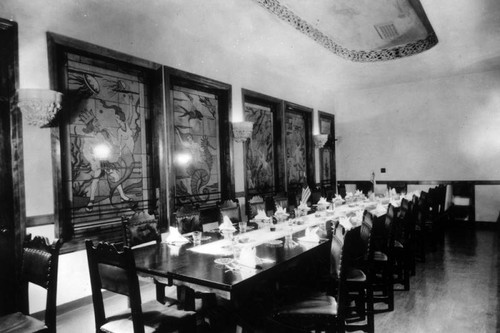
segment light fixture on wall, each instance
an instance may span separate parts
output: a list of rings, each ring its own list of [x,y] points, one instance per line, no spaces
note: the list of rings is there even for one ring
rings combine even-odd
[[[253,122],[247,121],[243,121],[241,122],[234,122],[232,123],[233,127],[233,133],[234,141],[239,142],[244,142],[249,138],[251,137],[253,130]]]
[[[29,125],[40,127],[45,127],[50,124],[60,110],[61,108],[62,98],[63,94],[56,91],[44,89],[18,89],[18,106]]]
[[[313,137],[315,148],[319,149],[323,147],[328,140],[328,134],[315,134],[317,135],[313,135]]]

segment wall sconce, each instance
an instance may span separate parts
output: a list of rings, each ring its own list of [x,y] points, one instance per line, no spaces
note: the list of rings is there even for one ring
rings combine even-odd
[[[315,134],[317,135],[313,135],[313,137],[315,148],[319,149],[323,147],[328,140],[328,134]]]
[[[249,138],[251,137],[253,130],[253,122],[245,121],[241,122],[236,122],[232,124],[233,126],[233,133],[234,141],[239,142],[244,142]]]
[[[29,125],[40,127],[45,127],[49,125],[61,108],[62,98],[63,94],[57,91],[42,89],[18,89],[18,106]]]

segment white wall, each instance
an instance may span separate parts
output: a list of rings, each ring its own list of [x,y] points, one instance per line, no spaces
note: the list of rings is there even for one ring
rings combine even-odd
[[[359,91],[353,91],[335,95],[334,102],[336,115],[336,131],[340,139],[337,145],[337,165],[338,179],[351,180],[369,180],[373,170],[377,180],[472,180],[492,181],[500,179],[500,111],[500,71],[491,71],[438,79],[430,81],[423,81]],[[499,186],[493,185],[476,186],[476,220],[481,221],[496,221],[500,208]],[[380,172],[380,168],[386,168],[385,175]]]
[[[15,20],[19,26],[19,62],[20,88],[49,88],[49,79],[46,35],[48,31],[84,41],[140,58],[231,84],[233,91],[233,107],[231,120],[242,120],[241,89],[245,88],[312,108],[329,111],[328,105],[317,104],[322,93],[312,78],[308,81],[293,79],[294,73],[276,69],[268,58],[245,56],[250,51],[244,41],[255,36],[248,35],[254,28],[245,16],[245,9],[241,9],[242,17],[229,17],[224,21],[215,21],[206,14],[210,9],[210,2],[158,1],[141,2],[124,0],[120,1],[71,1],[55,0],[48,2],[41,0],[3,0],[0,4],[0,17]],[[54,213],[53,203],[52,172],[49,129],[38,129],[24,124],[25,177],[27,217]],[[57,303],[62,304],[89,295],[88,268],[84,251],[62,255],[60,261]],[[203,36],[208,28],[218,34],[227,33],[242,25],[249,31],[241,33],[238,40],[227,38],[228,45],[221,46]],[[244,191],[243,174],[243,155],[242,144],[235,143],[234,147],[235,191]],[[33,287],[30,291],[31,312],[37,312],[44,308],[44,292]],[[43,234],[53,238],[53,225],[44,227],[29,228],[28,232]],[[156,6],[162,13],[161,20],[152,20],[150,14],[152,6]],[[224,6],[245,6],[245,3],[225,2]],[[275,49],[269,55],[280,57],[281,53]]]
[[[377,180],[500,180],[500,136],[498,132],[500,125],[500,71],[494,71],[391,86],[376,89],[348,92],[335,95],[336,128],[337,134],[341,138],[337,146],[338,179],[361,180],[370,180],[371,171],[375,171]],[[380,171],[384,166],[387,172],[382,175]]]
[[[181,0],[139,2],[131,0],[50,1],[38,0],[3,0],[0,4],[0,17],[11,18],[19,24],[19,58],[20,88],[49,88],[49,81],[46,36],[47,31],[84,41],[141,58],[231,84],[233,89],[233,119],[241,118],[241,87],[252,90],[319,110],[336,114],[337,136],[341,137],[337,147],[337,179],[369,180],[372,171],[376,171],[377,179],[418,180],[475,180],[500,179],[500,149],[500,137],[495,132],[500,126],[499,72],[480,73],[425,82],[404,84],[376,89],[333,94],[317,84],[314,77],[297,79],[301,69],[281,68],[279,59],[293,56],[293,50],[280,43],[272,33],[261,33],[258,22],[251,22],[245,12],[256,7],[249,1],[225,1],[223,5],[234,8],[230,13],[241,12],[241,16],[228,15],[224,20],[211,19],[210,12],[211,1],[193,3]],[[53,213],[52,173],[50,154],[50,137],[48,129],[36,129],[24,126],[26,206],[28,216]],[[58,304],[88,295],[88,274],[84,253],[61,255],[59,282]],[[235,144],[234,159],[236,191],[243,191],[243,156],[241,144]],[[249,55],[260,40],[266,47],[274,43],[275,47],[269,48],[268,57]],[[207,35],[207,31],[219,36],[227,34],[227,45],[215,44]],[[44,308],[37,293],[32,297],[32,312]],[[150,14],[151,7],[156,5],[161,11],[161,20],[152,20]],[[379,171],[381,167],[387,168],[387,174],[381,175]],[[31,232],[47,232],[34,227]],[[257,39],[256,44],[246,43],[251,39]],[[236,29],[242,29],[239,35],[232,33]],[[233,11],[236,6],[242,11]]]

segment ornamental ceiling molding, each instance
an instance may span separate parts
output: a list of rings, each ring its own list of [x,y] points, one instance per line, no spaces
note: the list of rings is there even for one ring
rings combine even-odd
[[[418,54],[431,48],[438,43],[438,38],[432,30],[425,39],[420,39],[414,42],[408,43],[403,45],[375,50],[353,50],[343,47],[319,30],[297,15],[285,6],[280,4],[278,0],[253,0],[265,8],[270,12],[278,17],[338,56],[354,62],[374,62],[391,60],[410,56]]]

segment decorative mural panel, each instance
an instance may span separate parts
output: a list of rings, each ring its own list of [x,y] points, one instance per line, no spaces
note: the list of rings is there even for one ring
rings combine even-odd
[[[273,115],[270,107],[249,103],[245,103],[245,120],[254,122],[253,132],[251,139],[247,145],[246,158],[246,178],[248,190],[257,190],[257,192],[264,192],[272,190],[275,186],[274,167],[273,132]]]
[[[305,118],[300,114],[287,112],[285,117],[286,137],[286,168],[287,184],[302,184],[307,182],[307,160],[306,137],[307,132]]]
[[[120,221],[122,215],[132,209],[147,209],[152,196],[149,146],[147,142],[146,124],[149,117],[147,87],[144,82],[141,72],[133,70],[128,71],[112,64],[78,55],[67,53],[67,91],[65,95],[70,104],[67,126],[69,137],[69,160],[62,163],[70,166],[63,181],[71,188],[71,214],[74,224],[89,226],[101,221]]]
[[[173,153],[175,164],[175,192],[176,204],[191,203],[197,203],[202,206],[209,201],[220,198],[221,187],[220,176],[220,168],[219,127],[218,100],[216,95],[178,86],[174,86],[172,90],[173,100],[175,140]]]
[[[319,126],[320,134],[328,134],[328,140],[325,144],[323,148],[320,149],[320,169],[321,181],[324,186],[328,185],[334,185],[336,180],[335,161],[335,146],[334,115],[319,111]]]
[[[330,134],[331,132],[332,122],[328,119],[321,118],[320,121],[320,134]]]
[[[332,171],[332,164],[331,155],[332,155],[329,149],[322,149],[321,152],[322,156],[321,163],[321,180],[323,181],[327,181],[331,179]]]

